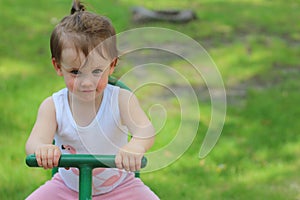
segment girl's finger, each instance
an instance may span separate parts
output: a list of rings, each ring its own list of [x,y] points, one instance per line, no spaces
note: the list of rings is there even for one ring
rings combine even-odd
[[[120,154],[121,153],[118,153],[115,158],[115,163],[117,168],[122,169],[123,167],[122,162],[122,158]]]
[[[42,165],[42,163],[40,151],[36,151],[35,154],[37,163],[39,164],[37,165],[41,167]]]
[[[53,158],[54,156],[53,163],[54,167],[57,167],[58,165],[61,154],[60,150],[57,148],[56,147],[54,151],[54,155]]]
[[[129,163],[130,171],[132,171],[132,172],[136,171],[136,160],[134,155],[129,155]]]
[[[141,168],[141,160],[140,156],[136,156],[138,157],[135,157],[135,171],[139,171]]]
[[[53,168],[53,161],[54,153],[52,148],[49,148],[47,154],[47,168]]]
[[[41,155],[42,165],[44,168],[45,169],[49,168],[47,167],[48,165],[47,153],[42,150]]]
[[[124,169],[127,171],[130,171],[130,161],[128,157],[129,156],[123,156],[122,164]]]

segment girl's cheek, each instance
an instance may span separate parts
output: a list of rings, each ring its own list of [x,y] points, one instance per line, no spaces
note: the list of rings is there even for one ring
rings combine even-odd
[[[67,87],[70,91],[74,91],[76,82],[77,82],[76,79],[69,79],[65,80],[65,82]]]
[[[97,87],[97,91],[99,91],[99,92],[104,90],[104,89],[106,85],[107,84],[102,83],[98,83]]]
[[[108,78],[101,78],[98,83],[97,88],[98,91],[100,91],[104,90],[106,86],[108,83]]]

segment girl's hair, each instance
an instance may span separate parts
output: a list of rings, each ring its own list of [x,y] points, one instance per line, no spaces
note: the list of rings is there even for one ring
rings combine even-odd
[[[115,30],[111,22],[108,18],[92,13],[85,11],[85,6],[81,4],[79,0],[74,0],[71,10],[71,14],[63,18],[53,31],[51,35],[50,44],[52,58],[55,58],[56,62],[60,63],[63,49],[67,47],[73,47],[76,49],[77,53],[81,52],[87,57],[92,50],[96,50],[103,58],[112,60],[118,57],[118,54],[116,46]]]

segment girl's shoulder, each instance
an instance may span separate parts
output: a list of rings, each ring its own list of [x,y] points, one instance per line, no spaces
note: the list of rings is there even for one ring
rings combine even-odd
[[[60,101],[63,101],[64,97],[65,99],[67,95],[67,88],[64,88],[54,93],[50,96],[43,100],[43,101],[40,106],[39,110],[42,112],[54,113],[56,112],[57,100],[60,99]]]
[[[39,111],[38,111],[40,114],[45,113],[45,114],[49,114],[54,112],[55,114],[55,107],[54,103],[53,98],[54,97],[50,96],[48,97],[45,99],[44,99],[39,108]]]
[[[119,102],[122,101],[120,102],[125,102],[127,99],[127,101],[131,98],[136,98],[136,97],[133,92],[130,91],[126,89],[120,88],[119,91]]]
[[[119,100],[119,107],[121,112],[125,110],[128,111],[128,108],[136,108],[140,106],[139,103],[139,102],[136,96],[133,92],[129,91],[130,90],[120,88],[118,100]]]

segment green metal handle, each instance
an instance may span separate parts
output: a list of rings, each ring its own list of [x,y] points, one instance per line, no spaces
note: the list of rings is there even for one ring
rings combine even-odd
[[[58,167],[74,167],[81,168],[79,167],[83,165],[87,165],[92,168],[96,168],[100,167],[105,168],[116,168],[115,161],[115,156],[113,155],[100,155],[80,154],[62,154],[59,161]],[[33,154],[26,156],[26,164],[31,167],[39,167],[34,154]],[[145,167],[147,163],[147,159],[143,156],[141,163],[141,168]]]
[[[92,200],[92,172],[93,168],[116,168],[115,161],[115,155],[100,155],[80,154],[62,154],[59,161],[58,167],[75,167],[79,169],[79,200]],[[26,156],[26,164],[31,167],[39,167],[34,154]],[[144,168],[147,163],[147,159],[143,156],[141,163],[141,167]]]

